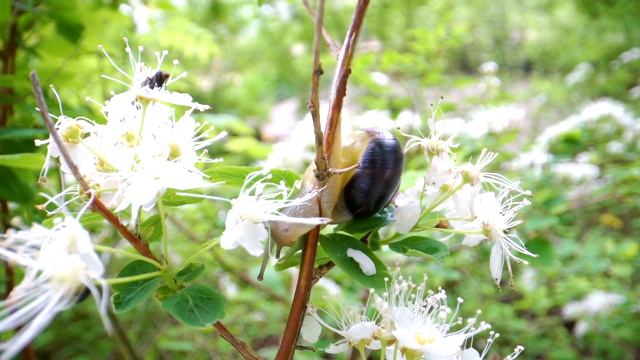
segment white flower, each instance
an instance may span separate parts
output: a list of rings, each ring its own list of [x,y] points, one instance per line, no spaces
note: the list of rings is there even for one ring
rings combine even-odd
[[[627,300],[624,296],[616,293],[599,290],[595,290],[581,301],[571,301],[564,305],[562,309],[562,317],[571,320],[577,320],[576,324],[573,331],[576,336],[581,337],[590,329],[593,323],[597,323],[597,321],[593,321],[595,316],[600,314],[605,315],[615,308]]]
[[[480,65],[478,69],[481,74],[486,75],[492,74],[495,75],[499,70],[499,65],[497,62],[493,61],[488,61]]]
[[[108,295],[108,285],[102,277],[104,268],[94,250],[88,233],[73,217],[68,217],[50,230],[36,225],[29,231],[8,232],[0,248],[0,257],[25,268],[25,276],[21,283],[13,289],[8,298],[0,303],[0,333],[20,328],[10,340],[0,345],[2,352],[1,359],[10,359],[35,338],[52,320],[60,312],[70,308],[76,303],[82,290],[87,289],[93,296],[107,331],[111,329],[107,315]],[[93,282],[101,283],[101,291]]]
[[[472,120],[466,123],[463,130],[465,135],[476,139],[480,138],[488,133],[500,133],[507,129],[512,121],[520,121],[524,119],[526,114],[523,108],[511,106],[503,106],[499,107],[481,110],[474,114]]]
[[[453,181],[457,172],[457,167],[449,154],[443,152],[437,155],[434,155],[425,176],[425,181],[430,188],[438,189],[446,183]]]
[[[572,182],[578,183],[581,182],[591,182],[597,179],[600,175],[601,171],[599,166],[593,164],[577,162],[562,162],[560,163],[551,164],[550,171],[559,177],[567,179]]]
[[[149,67],[143,62],[139,61],[143,49],[142,45],[138,47],[138,56],[136,57],[129,45],[128,39],[124,38],[126,46],[125,49],[129,56],[129,60],[133,71],[132,75],[118,67],[102,46],[99,47],[111,63],[130,83],[108,76],[102,75],[103,77],[128,86],[131,89],[121,95],[137,99],[144,99],[152,101],[190,107],[191,109],[206,110],[211,107],[193,101],[191,96],[183,93],[171,92],[166,89],[166,85],[170,84],[182,77],[186,76],[185,72],[172,79],[172,74],[162,72],[160,69],[168,51],[159,52],[155,52],[158,64],[156,68]],[[156,79],[162,79],[163,84],[158,84]],[[179,63],[175,60],[172,64],[176,65]]]
[[[481,171],[492,162],[498,155],[498,153],[492,152],[485,148],[481,152],[475,164],[469,162],[460,166],[458,169],[459,172],[470,185],[475,187],[479,187],[483,184],[491,185],[495,189],[499,191],[507,188],[522,191],[518,182],[514,182],[502,175],[497,173],[489,173]]]
[[[435,115],[439,109],[439,104],[434,110],[431,117],[428,121],[428,124],[430,131],[427,137],[404,134],[403,135],[409,138],[405,146],[405,152],[410,150],[411,148],[419,146],[427,158],[430,155],[438,155],[443,153],[448,154],[452,153],[451,149],[459,146],[452,141],[460,130],[460,128],[446,139],[444,139],[445,135],[445,130],[442,126],[439,130],[435,125]]]
[[[419,196],[422,191],[422,186],[418,187],[419,184],[399,194],[398,194],[394,201],[396,208],[393,215],[395,221],[394,224],[396,227],[398,233],[403,234],[408,234],[418,221],[422,211]]]
[[[338,303],[339,308],[333,308],[334,315],[312,305],[308,305],[308,314],[323,326],[341,336],[340,340],[326,348],[325,351],[332,354],[340,353],[345,351],[352,347],[363,350],[365,347],[371,349],[381,349],[380,341],[374,339],[374,335],[378,327],[376,323],[375,319],[370,319],[366,316],[368,301],[367,306],[357,311],[342,307],[341,303]],[[333,327],[323,320],[318,314],[319,309],[329,316],[338,324],[338,328]],[[373,292],[374,291],[370,291],[370,296]]]
[[[466,184],[454,196],[454,202],[458,216],[463,220],[451,222],[455,229],[467,231],[463,244],[467,246],[474,246],[485,239],[493,243],[490,259],[490,269],[495,283],[499,287],[505,261],[513,282],[513,275],[510,259],[527,264],[528,262],[512,253],[515,251],[528,256],[536,257],[538,256],[528,251],[519,237],[512,229],[524,220],[514,220],[518,210],[531,203],[525,196],[529,196],[529,192],[511,192],[515,189],[505,189],[496,196],[493,192],[480,193],[478,189]]]
[[[489,324],[482,322],[479,327],[475,328],[476,318],[467,319],[465,324],[457,315],[462,299],[458,298],[457,307],[453,310],[447,306],[447,296],[444,290],[434,292],[426,289],[426,276],[423,277],[423,281],[420,285],[413,283],[411,278],[406,279],[399,274],[398,268],[390,282],[387,278],[387,291],[376,300],[376,307],[380,313],[382,318],[387,320],[385,327],[386,332],[391,333],[399,345],[399,349],[403,354],[410,353],[414,357],[429,359],[454,359],[461,352],[464,341],[478,333],[490,328]],[[462,326],[458,329],[453,331],[453,327]]]
[[[89,169],[93,167],[93,157],[82,142],[87,135],[93,128],[93,124],[83,119],[74,119],[64,115],[56,117],[52,115],[56,120],[55,127],[63,143],[63,145],[75,165],[79,168],[85,170]],[[35,140],[35,146],[41,146],[47,144],[47,153],[44,165],[40,175],[40,180],[46,181],[46,178],[51,158],[60,158],[61,164],[61,170],[67,174],[71,174],[71,170],[69,166],[62,156],[60,149],[53,139],[51,134],[47,140]]]
[[[220,240],[221,247],[225,249],[233,249],[241,245],[252,256],[259,256],[264,252],[262,243],[267,237],[266,224],[271,221],[316,225],[327,224],[331,219],[318,217],[302,218],[286,216],[280,212],[283,208],[302,205],[313,199],[318,193],[314,191],[301,198],[290,199],[293,191],[288,191],[283,183],[277,184],[265,182],[272,177],[265,174],[269,171],[255,171],[248,175],[242,188],[239,196],[231,201],[232,207],[227,214],[224,231]],[[300,186],[298,181],[296,188]]]

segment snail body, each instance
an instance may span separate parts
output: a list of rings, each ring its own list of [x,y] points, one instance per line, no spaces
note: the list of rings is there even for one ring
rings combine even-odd
[[[402,146],[392,133],[386,130],[375,128],[368,128],[352,132],[344,140],[344,144],[336,144],[329,166],[336,169],[345,169],[357,164],[357,168],[344,173],[331,176],[327,181],[320,195],[320,208],[317,201],[312,200],[302,205],[283,209],[283,214],[292,217],[324,217],[331,218],[333,224],[343,223],[352,219],[372,216],[386,206],[392,199],[399,187],[404,163]],[[271,234],[279,248],[293,244],[298,238],[312,229],[314,225],[279,222],[271,222]],[[317,189],[317,180],[314,173],[316,166],[313,162],[303,175],[301,188],[296,197],[302,197]]]

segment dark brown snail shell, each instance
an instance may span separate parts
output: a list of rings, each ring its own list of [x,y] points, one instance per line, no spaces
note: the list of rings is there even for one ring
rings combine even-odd
[[[354,218],[364,218],[374,215],[388,204],[396,193],[400,185],[404,162],[402,146],[392,133],[386,130],[374,128],[361,129],[364,139],[362,152],[359,158],[359,165],[354,174],[345,185],[343,189],[345,204]]]

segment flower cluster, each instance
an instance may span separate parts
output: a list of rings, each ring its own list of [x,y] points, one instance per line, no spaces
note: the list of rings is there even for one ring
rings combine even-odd
[[[396,209],[394,214],[396,231],[401,234],[406,234],[412,231],[437,230],[443,226],[430,225],[427,215],[435,211],[445,215],[437,220],[445,224],[447,234],[464,234],[463,245],[474,246],[485,240],[493,245],[490,260],[490,269],[495,283],[499,287],[505,262],[512,280],[513,276],[510,260],[527,263],[517,253],[533,257],[537,256],[528,251],[513,228],[523,221],[515,219],[518,210],[530,204],[531,192],[522,189],[519,182],[514,182],[500,174],[487,172],[483,170],[499,155],[484,148],[475,163],[470,162],[457,166],[457,157],[454,150],[458,145],[453,141],[457,132],[446,135],[445,128],[436,126],[432,116],[429,122],[430,132],[426,137],[406,135],[409,139],[406,145],[406,151],[419,147],[426,158],[428,165],[425,175],[419,178],[415,186],[398,195],[395,201]],[[449,235],[442,240],[449,239]]]
[[[62,114],[57,119],[56,128],[71,159],[88,185],[102,201],[117,212],[130,208],[132,224],[137,222],[139,209],[150,210],[159,198],[168,188],[184,190],[202,187],[204,175],[196,167],[196,163],[218,161],[205,156],[207,146],[224,136],[224,132],[212,138],[208,137],[211,129],[205,129],[195,121],[191,115],[194,110],[204,110],[210,107],[192,101],[190,95],[168,91],[165,85],[185,75],[184,73],[172,80],[170,74],[159,70],[167,53],[157,53],[158,65],[156,69],[150,68],[135,58],[127,42],[126,48],[133,70],[133,76],[118,68],[105,52],[118,71],[127,77],[131,85],[110,77],[103,76],[128,86],[129,90],[112,96],[105,104],[94,102],[100,105],[104,120],[99,122],[84,118],[71,118]],[[71,164],[65,163],[58,145],[50,138],[44,141],[36,141],[37,145],[48,145],[47,159],[41,175],[42,180],[46,177],[50,158],[61,158],[61,171],[71,174]],[[43,208],[54,202],[62,209],[66,195],[75,194],[70,201],[76,201],[82,194],[75,185],[44,204]],[[172,105],[185,107],[186,111],[178,116]]]
[[[442,288],[436,291],[426,290],[426,275],[420,284],[414,283],[411,278],[404,278],[396,268],[393,279],[386,279],[386,290],[381,293],[371,290],[366,305],[358,311],[350,311],[340,306],[329,313],[310,304],[308,313],[311,318],[340,336],[340,340],[324,350],[329,353],[339,353],[355,347],[364,357],[365,349],[382,350],[381,358],[417,360],[418,359],[441,360],[455,359],[476,360],[484,358],[493,342],[499,335],[490,330],[491,326],[487,323],[478,321],[479,310],[475,317],[464,319],[458,316],[462,298],[457,299],[455,308],[449,307],[447,293]],[[481,353],[471,347],[475,335],[489,330],[489,337]],[[334,322],[338,324],[337,328],[329,324],[320,316],[320,312],[332,317]],[[523,349],[519,346],[507,359],[515,359]],[[307,318],[303,331],[313,328]]]
[[[0,258],[23,268],[25,273],[22,282],[12,290],[7,299],[0,302],[0,332],[17,331],[11,339],[0,344],[1,359],[10,359],[35,338],[53,319],[58,313],[70,308],[90,293],[94,298],[106,329],[110,331],[111,327],[107,316],[108,294],[108,286],[103,277],[104,268],[93,248],[89,234],[73,217],[67,217],[50,229],[35,224],[30,230],[20,231],[8,231],[0,245]],[[97,287],[95,283],[101,284],[101,289]]]

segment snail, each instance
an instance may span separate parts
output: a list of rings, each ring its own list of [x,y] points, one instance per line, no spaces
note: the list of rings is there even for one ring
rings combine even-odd
[[[338,169],[347,169],[357,164],[356,168],[343,173],[334,175],[329,178],[320,196],[320,209],[317,201],[311,200],[304,204],[283,209],[282,214],[293,217],[318,217],[322,208],[322,217],[331,218],[334,225],[356,218],[365,218],[373,215],[389,204],[398,190],[404,165],[402,146],[392,133],[386,130],[375,128],[366,128],[351,133],[343,140],[343,144],[335,144],[329,166]],[[312,229],[314,225],[279,222],[271,222],[270,227],[272,236],[278,248],[291,245],[300,237]],[[316,189],[317,180],[314,171],[316,167],[313,162],[303,175],[301,188],[296,197],[302,197]]]

